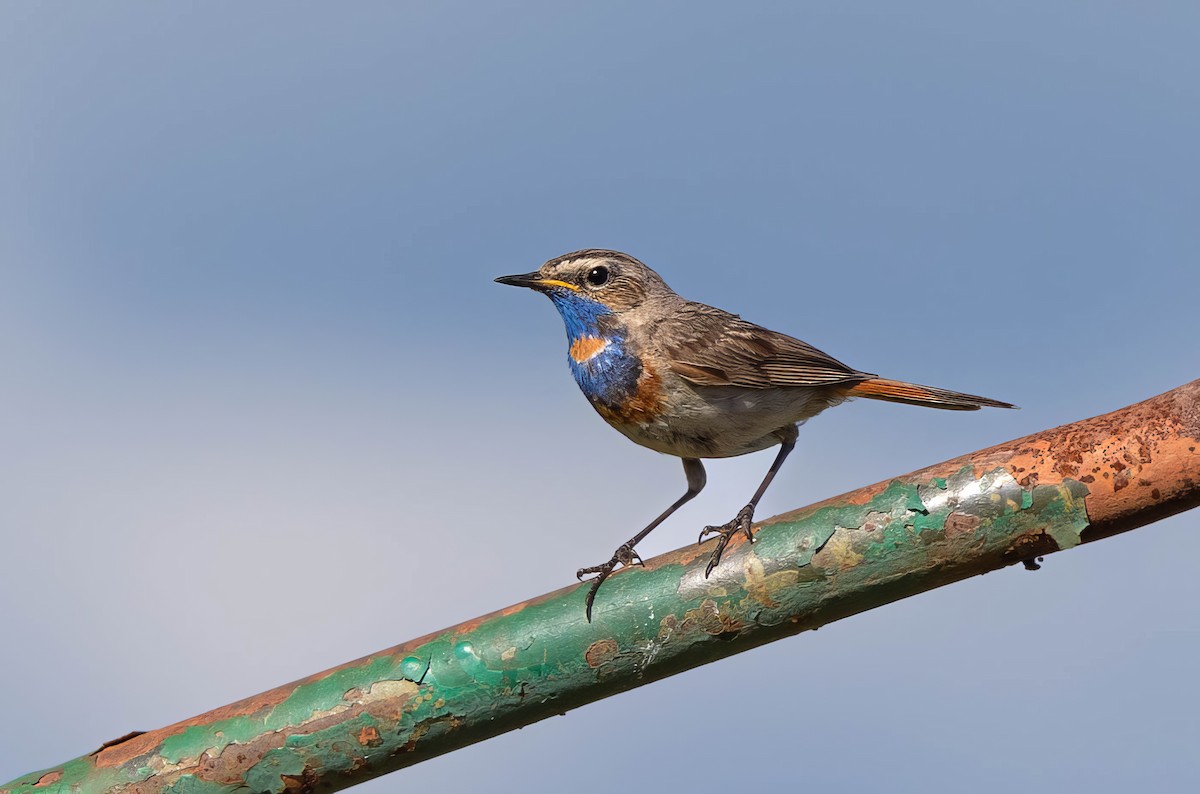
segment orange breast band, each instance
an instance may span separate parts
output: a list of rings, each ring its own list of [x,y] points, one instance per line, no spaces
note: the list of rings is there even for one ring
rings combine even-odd
[[[569,352],[573,360],[578,363],[582,363],[594,357],[604,350],[609,344],[608,340],[598,337],[590,336],[586,336],[575,339],[571,344]]]

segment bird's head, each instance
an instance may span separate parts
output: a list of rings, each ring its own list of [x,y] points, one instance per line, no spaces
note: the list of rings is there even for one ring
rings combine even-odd
[[[535,272],[496,278],[499,283],[529,288],[544,293],[553,301],[567,323],[569,334],[574,324],[592,325],[600,315],[629,313],[656,296],[673,294],[656,272],[627,254],[609,250],[585,249],[550,259]]]

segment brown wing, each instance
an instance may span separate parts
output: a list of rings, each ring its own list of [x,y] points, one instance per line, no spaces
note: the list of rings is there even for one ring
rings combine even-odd
[[[697,385],[714,386],[734,385],[750,388],[769,388],[853,383],[875,377],[851,368],[804,342],[746,321],[737,316],[703,304],[688,302],[655,328],[655,340],[676,374]]]

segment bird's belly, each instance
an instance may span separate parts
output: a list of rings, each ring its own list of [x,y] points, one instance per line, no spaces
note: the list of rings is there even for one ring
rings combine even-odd
[[[669,391],[663,403],[668,407],[651,422],[621,422],[605,416],[613,427],[635,442],[657,451],[682,457],[707,458],[731,457],[758,451],[779,444],[782,439],[781,430],[812,417],[837,400],[831,400],[827,390],[802,388],[750,390],[733,387],[693,387],[682,385]]]

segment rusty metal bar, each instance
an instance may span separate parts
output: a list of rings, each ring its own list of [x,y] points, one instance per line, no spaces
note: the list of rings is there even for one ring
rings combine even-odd
[[[584,620],[584,588],[574,585],[158,730],[118,740],[66,764],[20,778],[0,788],[0,793],[104,791],[201,793],[337,790],[660,678],[926,590],[1150,523],[1200,503],[1200,389],[1200,379],[1134,406],[986,449],[764,521],[754,544],[734,542],[712,578],[704,579],[707,548],[687,547],[616,574],[599,593],[593,624]]]

